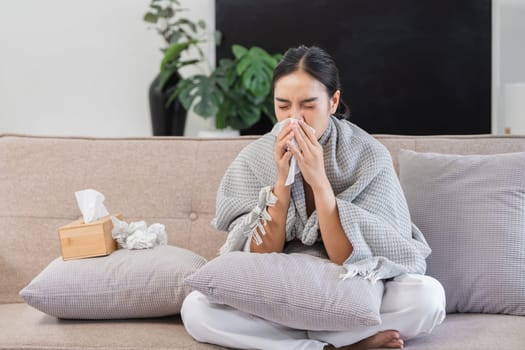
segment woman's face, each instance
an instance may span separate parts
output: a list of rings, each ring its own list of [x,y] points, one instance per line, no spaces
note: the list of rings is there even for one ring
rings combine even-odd
[[[299,70],[282,77],[277,80],[274,87],[274,104],[275,112],[278,122],[288,118],[304,119],[307,124],[314,128],[317,138],[320,138],[327,127],[329,118],[337,109],[340,94],[339,90],[335,92],[333,96],[329,96],[326,87],[320,82],[301,70]]]

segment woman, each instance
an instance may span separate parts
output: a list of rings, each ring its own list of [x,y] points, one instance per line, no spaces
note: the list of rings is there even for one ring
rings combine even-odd
[[[325,256],[336,264],[344,265],[350,277],[358,275],[373,281],[386,281],[381,310],[382,325],[345,331],[313,331],[292,329],[242,312],[227,306],[210,303],[204,295],[195,291],[186,298],[181,313],[187,331],[197,340],[234,348],[287,349],[379,348],[402,348],[405,340],[430,331],[444,319],[444,291],[438,281],[424,275],[426,258],[430,250],[420,231],[410,221],[407,205],[398,181],[388,151],[371,136],[343,118],[348,114],[341,97],[338,71],[332,58],[320,48],[300,46],[289,50],[274,71],[273,88],[275,113],[279,122],[272,131],[246,147],[232,163],[223,178],[217,197],[217,212],[213,223],[219,229],[228,231],[228,238],[221,250],[221,255],[239,249],[256,253],[301,251]]]

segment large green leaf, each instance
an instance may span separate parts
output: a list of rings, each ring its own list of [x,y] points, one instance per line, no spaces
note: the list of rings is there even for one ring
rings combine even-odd
[[[160,91],[163,91],[167,83],[173,75],[178,74],[178,67],[174,66],[173,66],[166,69],[164,71],[160,72],[159,77],[158,86],[157,86]]]
[[[274,123],[273,102],[270,92],[273,71],[282,55],[270,55],[261,48],[255,47],[247,49],[239,45],[235,45],[231,48],[236,59],[221,59],[215,70],[209,76],[198,75],[183,79],[178,83],[168,102],[169,103],[178,98],[186,109],[192,108],[196,113],[206,118],[215,115],[217,128],[231,127],[237,129],[244,129],[252,126],[259,121],[262,115],[268,116]],[[176,66],[173,61],[165,65],[166,69]],[[175,56],[178,65],[182,64],[179,57]]]
[[[261,106],[261,111],[264,116],[271,120],[272,124],[274,124],[277,122],[277,118],[275,116],[274,104],[272,99],[271,98],[267,98]]]
[[[216,128],[218,129],[222,129],[228,126],[229,126],[228,120],[229,116],[233,116],[237,115],[237,111],[236,104],[230,99],[226,97],[221,105],[220,105],[216,115]]]
[[[239,130],[248,128],[252,126],[257,123],[260,119],[260,109],[254,106],[242,105],[238,109],[236,114],[227,114],[225,120],[225,125]]]
[[[229,110],[225,115],[226,126],[230,126],[235,129],[244,129],[253,125],[259,121],[261,112],[259,107],[252,100],[253,97],[242,92],[242,90],[234,89],[233,90],[225,91],[225,105]]]
[[[196,40],[194,41],[190,41],[182,43],[175,43],[170,45],[166,51],[164,55],[164,57],[161,63],[160,71],[162,72],[165,68],[166,70],[166,65],[177,59],[184,50],[185,50],[191,45],[197,42]]]
[[[235,61],[226,58],[220,60],[218,65],[214,73],[218,77],[223,79],[218,83],[224,91],[228,91],[235,81],[236,77],[235,65]]]
[[[216,114],[218,110],[218,106],[220,106],[224,100],[224,96],[222,92],[218,87],[216,77],[213,75],[207,76],[201,75],[197,75],[190,78],[181,80],[178,84],[174,92],[170,97],[167,103],[171,104],[175,98],[179,98],[183,106],[188,110],[192,106],[193,110],[199,115],[203,117],[210,117]]]
[[[166,107],[172,104],[174,100],[178,99],[186,110],[189,110],[193,102],[193,99],[190,94],[193,88],[193,80],[196,78],[194,77],[186,79],[180,80],[176,85],[175,89],[168,99],[166,103]]]
[[[241,78],[242,83],[245,89],[246,89],[256,96],[265,96],[270,93],[273,70],[277,64],[277,61],[263,49],[257,47],[253,47],[239,57],[236,69],[237,73]]]
[[[232,51],[236,59],[239,59],[245,55],[248,51],[249,50],[240,45],[233,45],[232,47]]]

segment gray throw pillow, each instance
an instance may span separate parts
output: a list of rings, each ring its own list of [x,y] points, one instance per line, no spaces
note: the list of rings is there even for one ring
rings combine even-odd
[[[205,264],[206,260],[191,251],[173,246],[158,246],[151,249],[137,250],[120,249],[105,257],[101,257],[64,261],[59,257],[53,261],[20,292],[21,297],[30,305],[39,310],[55,317],[70,319],[113,319],[155,317],[177,314],[180,310],[183,300],[190,290],[183,282],[186,277]]]
[[[383,290],[383,283],[379,281],[374,284],[362,278],[341,279],[339,275],[345,272],[344,268],[325,259],[303,254],[295,254],[273,253],[265,254],[242,252],[231,252],[214,259],[186,279],[187,283],[204,294],[213,302],[228,305],[240,310],[292,328],[311,330],[346,330],[358,327],[376,325],[380,323],[379,313]]]
[[[487,155],[450,155],[402,150],[399,154],[400,179],[414,223],[420,228],[432,249],[432,253],[427,262],[427,274],[436,278],[442,283],[446,292],[447,312],[500,313],[518,315],[525,315],[525,153],[514,153]]]

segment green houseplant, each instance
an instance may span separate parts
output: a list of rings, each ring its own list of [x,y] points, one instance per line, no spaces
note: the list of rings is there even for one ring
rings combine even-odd
[[[149,94],[150,109],[154,136],[175,135],[183,136],[186,117],[186,111],[179,101],[175,101],[168,106],[166,102],[174,90],[176,85],[182,78],[180,72],[181,68],[199,63],[204,60],[204,54],[199,45],[207,40],[206,25],[204,21],[200,20],[196,22],[182,16],[183,12],[188,9],[181,8],[180,0],[151,0],[148,11],[143,18],[145,22],[151,25],[164,40],[164,45],[161,49],[163,56],[159,73],[150,85]]]
[[[239,45],[232,45],[232,51],[234,59],[225,58],[220,60],[218,66],[208,75],[199,74],[180,80],[177,84],[168,101],[168,105],[178,99],[186,110],[192,108],[195,113],[205,118],[216,116],[216,129],[222,129],[229,127],[240,130],[247,128],[258,122],[263,115],[275,122],[272,99],[270,95],[273,70],[281,58],[281,54],[270,54],[261,48],[255,46],[248,49]]]

